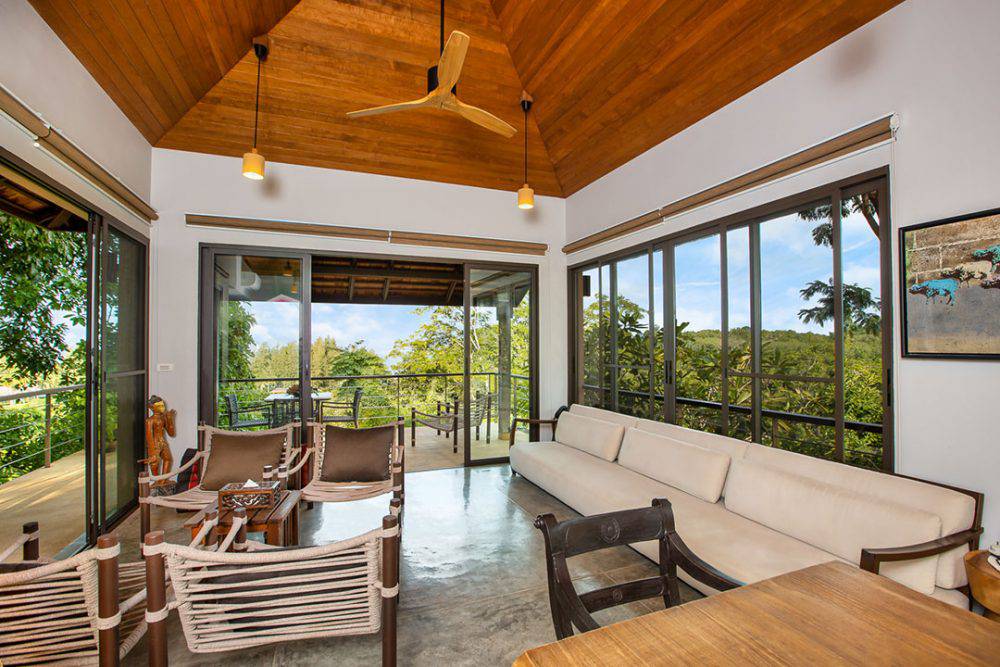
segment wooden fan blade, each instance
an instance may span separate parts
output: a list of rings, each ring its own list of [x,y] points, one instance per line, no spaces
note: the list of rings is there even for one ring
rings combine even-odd
[[[441,107],[445,109],[455,112],[470,121],[507,138],[512,137],[517,131],[514,127],[490,113],[480,108],[463,103],[452,94]]]
[[[370,108],[349,112],[345,115],[350,118],[354,118],[387,113],[409,109],[418,108],[428,106],[435,106],[432,104],[433,98],[430,94],[425,97],[415,100]]]
[[[450,91],[458,82],[467,53],[470,42],[469,36],[459,31],[453,31],[445,45],[438,64],[438,84],[437,91]]]

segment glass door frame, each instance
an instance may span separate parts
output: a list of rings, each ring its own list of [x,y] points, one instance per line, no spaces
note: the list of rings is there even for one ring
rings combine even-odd
[[[518,273],[527,273],[531,276],[529,324],[529,385],[531,394],[529,402],[529,419],[537,419],[539,414],[538,342],[538,324],[539,312],[538,279],[539,269],[537,264],[467,261],[463,263],[464,370],[463,375],[463,434],[464,438],[463,453],[463,461],[465,467],[499,464],[509,462],[509,456],[473,459],[471,434],[472,430],[470,410],[471,400],[471,322],[472,299],[470,278],[472,270],[497,270]],[[537,440],[539,431],[538,424],[529,423],[529,440]]]
[[[677,245],[716,234],[720,235],[722,342],[722,414],[728,412],[728,298],[726,232],[748,226],[750,238],[751,323],[752,349],[759,352],[761,343],[760,244],[759,225],[767,220],[799,210],[802,206],[826,198],[835,203],[863,192],[877,190],[879,194],[880,287],[882,334],[882,471],[895,470],[893,406],[894,338],[893,306],[895,274],[892,270],[892,252],[893,230],[890,212],[889,169],[884,167],[815,188],[602,256],[568,266],[569,308],[569,403],[580,401],[583,378],[582,322],[580,285],[584,271],[609,265],[613,268],[616,261],[661,250],[663,261],[663,305],[664,399],[663,420],[673,424],[676,419],[676,346],[673,322],[675,318],[674,249]],[[833,273],[836,298],[836,376],[837,396],[834,419],[836,428],[842,433],[844,425],[842,330],[843,325],[842,248],[840,242],[840,206],[833,205],[830,212],[834,230]],[[759,442],[761,427],[760,354],[752,355],[755,375],[752,406],[754,442]],[[613,384],[603,389],[615,393]],[[838,436],[838,452],[844,437]]]
[[[315,253],[305,250],[236,245],[199,243],[199,327],[197,400],[199,424],[218,424],[218,319],[215,312],[214,277],[216,257],[234,255],[288,259],[300,262],[299,340],[299,375],[300,396],[311,396],[311,354],[312,258]],[[312,420],[312,400],[299,400],[299,417],[303,425]],[[307,436],[307,429],[299,429],[300,441],[304,443]]]

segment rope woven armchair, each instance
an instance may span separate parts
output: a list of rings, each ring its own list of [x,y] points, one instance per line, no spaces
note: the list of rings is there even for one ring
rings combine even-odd
[[[143,562],[119,563],[119,543],[114,535],[100,536],[96,547],[63,560],[48,562],[38,560],[38,524],[24,524],[24,535],[0,553],[0,562],[23,548],[23,563],[0,565],[0,665],[41,664],[115,664],[133,648],[146,632],[145,607],[145,566]]]
[[[279,481],[287,483],[293,473],[289,471],[300,454],[300,449],[296,446],[295,425],[289,424],[279,428],[257,431],[230,431],[200,424],[198,451],[186,464],[164,475],[141,474],[139,480],[139,492],[141,536],[150,532],[150,509],[152,505],[186,511],[199,511],[218,499],[218,489],[230,482],[242,482],[249,478],[266,479],[265,469],[276,468]],[[199,483],[193,488],[182,490],[171,495],[156,496],[151,494],[154,483],[174,479],[200,462]],[[212,458],[213,441],[218,441],[217,456]]]
[[[234,523],[219,549],[213,552],[164,542],[161,530],[147,535],[143,544],[149,585],[149,630],[150,664],[167,664],[166,618],[171,609],[177,609],[190,652],[211,653],[243,649],[267,644],[313,638],[382,633],[382,665],[396,664],[396,611],[398,595],[399,547],[399,524],[396,515],[384,516],[381,528],[329,545],[281,548],[245,541],[245,515],[234,517]],[[176,599],[168,604],[165,590],[168,574]],[[232,544],[234,553],[224,552]]]
[[[404,420],[398,419],[382,426],[358,429],[341,427],[331,424],[309,423],[312,430],[312,444],[288,472],[289,476],[296,474],[311,461],[309,480],[302,488],[302,500],[309,502],[343,502],[375,497],[392,492],[392,513],[398,514],[402,506],[404,495]]]

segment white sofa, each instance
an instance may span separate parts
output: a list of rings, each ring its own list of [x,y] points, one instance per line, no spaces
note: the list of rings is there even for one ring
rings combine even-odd
[[[731,577],[750,583],[823,562],[841,560],[890,577],[914,589],[957,606],[968,607],[966,579],[962,557],[979,540],[982,495],[908,478],[866,470],[726,437],[575,404],[558,415],[553,441],[513,444],[510,453],[511,469],[584,515],[648,506],[658,496],[672,503],[678,533],[697,555]],[[637,550],[655,561],[657,554],[655,542],[636,545]],[[681,573],[683,579],[705,594],[717,592]]]

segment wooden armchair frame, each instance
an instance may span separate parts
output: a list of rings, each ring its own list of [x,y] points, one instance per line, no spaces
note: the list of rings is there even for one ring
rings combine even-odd
[[[667,499],[653,499],[651,508],[640,508],[576,518],[558,522],[552,514],[539,515],[534,524],[543,532],[545,543],[550,605],[557,640],[572,636],[574,626],[584,633],[601,627],[592,616],[593,612],[639,600],[660,597],[667,608],[680,604],[677,568],[681,569],[697,580],[719,591],[740,587],[742,583],[720,572],[693,553],[676,532],[671,505]],[[659,541],[659,576],[618,584],[581,594],[575,590],[567,562],[568,558],[602,549],[633,544],[653,540]]]

